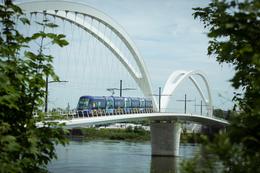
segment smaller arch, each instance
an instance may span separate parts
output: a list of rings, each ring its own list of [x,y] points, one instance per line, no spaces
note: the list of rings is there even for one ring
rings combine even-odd
[[[206,104],[208,108],[208,112],[209,116],[212,116],[213,110],[212,102],[211,93],[207,78],[205,74],[199,70],[196,70],[192,71],[176,71],[172,73],[165,84],[162,94],[163,95],[164,95],[161,100],[161,104],[163,109],[161,110],[165,112],[165,109],[168,107],[170,99],[169,95],[172,95],[176,89],[181,83],[187,79],[191,80],[191,81],[195,86],[205,104]],[[208,96],[208,98],[207,100],[200,86],[194,77],[192,76],[197,75],[202,78],[203,81],[206,87]]]

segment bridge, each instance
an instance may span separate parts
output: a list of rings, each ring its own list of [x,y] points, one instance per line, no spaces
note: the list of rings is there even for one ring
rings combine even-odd
[[[157,121],[186,122],[193,122],[205,125],[211,126],[215,126],[224,127],[228,125],[228,123],[226,120],[214,117],[206,117],[202,115],[184,114],[177,113],[161,112],[156,112],[152,113],[144,113],[128,114],[114,115],[110,115],[94,117],[81,117],[75,118],[68,120],[62,120],[58,122],[62,123],[66,123],[66,128],[83,127],[87,126],[103,124],[108,124],[122,122],[136,121],[143,120]]]
[[[67,120],[60,120],[59,123],[65,123],[66,127],[70,128],[89,125],[124,122],[147,119],[151,121],[151,133],[152,155],[169,156],[175,156],[179,155],[179,148],[181,129],[181,123],[192,122],[213,126],[224,127],[228,125],[227,121],[214,117],[210,87],[206,75],[202,72],[198,70],[193,70],[187,71],[181,70],[172,72],[172,73],[165,84],[161,95],[163,96],[158,103],[153,93],[150,77],[142,56],[134,43],[123,28],[107,15],[87,5],[79,3],[59,0],[55,1],[48,0],[44,1],[35,1],[19,3],[18,5],[28,14],[30,18],[36,20],[38,14],[41,18],[45,18],[50,15],[55,21],[63,26],[63,30],[65,35],[68,28],[73,32],[72,26],[77,28],[76,32],[83,34],[81,35],[76,35],[77,38],[71,38],[71,40],[79,39],[74,47],[70,47],[69,50],[63,51],[55,50],[59,53],[67,52],[69,58],[67,67],[75,66],[74,70],[66,76],[63,75],[69,70],[65,69],[59,75],[62,77],[71,77],[71,83],[80,82],[84,82],[83,86],[88,88],[64,91],[60,87],[57,91],[62,95],[67,92],[77,92],[74,99],[87,93],[79,93],[81,90],[88,91],[94,96],[101,85],[104,91],[104,86],[109,87],[112,80],[112,85],[114,85],[113,81],[118,81],[123,77],[119,75],[124,74],[129,77],[130,75],[129,83],[134,83],[134,86],[140,89],[139,95],[146,97],[150,97],[153,101],[155,112],[151,113],[142,113],[115,115],[107,115],[95,117],[80,117]],[[169,111],[173,94],[176,93],[177,88],[186,81],[190,81],[196,89],[206,107],[207,115],[201,115],[189,113],[177,113],[173,111]],[[78,59],[85,50],[89,51],[94,49],[93,54],[87,52],[87,57],[82,60]],[[74,72],[82,76],[81,80],[75,81],[75,76],[70,76]],[[104,81],[109,78],[108,84],[98,83]],[[97,57],[103,57],[101,61],[96,60]],[[103,51],[108,51],[107,55],[103,55]],[[120,67],[122,71],[114,69]],[[88,39],[82,40],[85,35]],[[109,70],[107,73],[101,70]],[[203,88],[200,84],[199,80],[203,84]],[[73,50],[77,47],[79,51]],[[64,56],[63,53],[57,56]],[[94,42],[89,40],[94,38]],[[112,70],[116,70],[113,75]],[[72,63],[73,58],[76,62]],[[93,61],[88,63],[89,59]],[[92,67],[96,67],[90,70],[88,70]],[[59,63],[63,64],[64,60]],[[102,68],[102,64],[106,65]],[[107,67],[110,63],[111,67]],[[97,65],[92,64],[97,63]]]

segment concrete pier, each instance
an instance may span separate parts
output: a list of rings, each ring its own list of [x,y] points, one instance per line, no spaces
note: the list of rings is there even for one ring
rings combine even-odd
[[[151,131],[151,138],[152,152],[152,156],[179,156],[179,149],[180,141],[181,127],[180,123],[168,121],[161,121],[159,122],[154,122],[150,125]]]

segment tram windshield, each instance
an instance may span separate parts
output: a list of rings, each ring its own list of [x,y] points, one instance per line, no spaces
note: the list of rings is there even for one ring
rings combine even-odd
[[[80,99],[78,103],[78,109],[82,110],[90,108],[89,107],[89,99],[87,98],[83,98],[85,97],[81,98]]]

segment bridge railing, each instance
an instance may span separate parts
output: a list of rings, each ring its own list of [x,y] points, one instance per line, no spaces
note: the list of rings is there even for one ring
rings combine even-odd
[[[48,111],[47,116],[44,117],[48,120],[59,119],[63,119],[68,120],[82,118],[100,117],[109,116],[116,116],[128,114],[143,114],[154,113],[158,113],[158,111],[151,108],[147,108],[147,109],[140,110],[134,109],[127,111],[126,111],[123,109],[119,109],[112,112],[108,112],[104,110],[99,110],[90,112],[84,111],[79,111],[75,110],[69,111],[61,111],[49,112]],[[222,120],[224,119],[214,116],[210,117],[218,120]],[[195,115],[199,115],[198,114],[188,113],[186,114],[191,116]],[[38,113],[34,113],[34,117],[38,117]],[[172,113],[172,111],[170,112],[167,111],[162,113]],[[179,113],[182,114],[184,113]],[[206,116],[208,115],[203,115]]]
[[[108,116],[121,115],[126,114],[130,114],[147,113],[151,113],[156,112],[155,110],[151,108],[147,108],[147,109],[140,110],[134,109],[126,110],[122,109],[118,109],[111,112],[104,110],[90,111],[92,112],[82,111],[75,111],[71,114],[67,114],[67,116],[69,119],[74,118],[82,118],[95,117]]]

